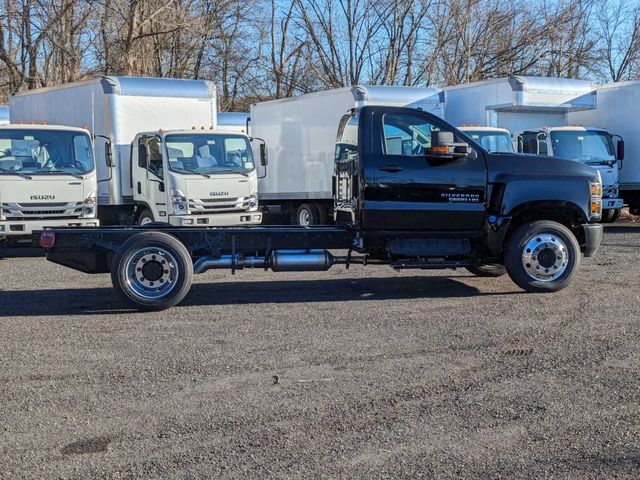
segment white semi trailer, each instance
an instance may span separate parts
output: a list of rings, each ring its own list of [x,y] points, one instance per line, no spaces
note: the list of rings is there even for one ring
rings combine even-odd
[[[334,170],[335,140],[340,119],[348,110],[366,105],[407,106],[424,110],[442,117],[442,101],[439,91],[431,88],[356,85],[348,87],[259,103],[251,106],[249,126],[249,135],[265,140],[269,161],[268,167],[262,171],[259,183],[259,195],[261,205],[287,223],[302,225],[324,224],[331,223],[330,217],[333,205],[332,178]]]
[[[158,222],[190,226],[221,226],[257,224],[262,222],[257,202],[257,175],[249,138],[242,133],[216,131],[216,90],[212,82],[174,79],[103,76],[95,79],[20,93],[10,98],[12,120],[30,119],[65,125],[85,125],[105,148],[95,148],[98,177],[98,213],[103,224],[124,224]]]
[[[626,159],[622,163],[619,174],[620,180],[620,195],[629,206],[631,213],[640,214],[640,126],[638,122],[638,115],[640,111],[640,81],[629,81],[601,85],[597,87],[597,109],[571,113],[568,116],[571,123],[575,123],[598,126],[609,131],[615,132],[625,138]]]
[[[572,125],[572,116],[580,112],[595,111],[597,104],[596,86],[592,81],[555,78],[520,76],[514,76],[444,88],[445,110],[445,119],[452,124],[471,123],[507,129],[516,137],[519,152],[554,156],[581,162],[590,165],[600,172],[603,184],[603,221],[612,221],[617,217],[624,202],[619,196],[619,166],[624,154],[624,144],[619,137],[617,148],[614,144],[614,135],[600,128]]]
[[[18,124],[0,126],[0,242],[7,243],[30,239],[32,232],[49,227],[99,226],[96,211],[96,196],[97,188],[96,171],[91,138],[87,129],[45,125]]]

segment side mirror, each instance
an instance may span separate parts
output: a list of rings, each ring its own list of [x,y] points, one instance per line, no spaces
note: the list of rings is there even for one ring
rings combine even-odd
[[[266,145],[265,143],[261,143],[260,146],[260,161],[262,166],[267,166],[268,164],[268,154],[267,150]]]
[[[456,143],[454,133],[450,131],[433,131],[431,137],[431,147],[427,153],[427,158],[444,162],[467,157],[470,151],[470,146],[466,143]]]
[[[621,161],[624,160],[625,148],[624,140],[622,139],[621,139],[617,141],[617,159]]]
[[[524,140],[522,135],[517,135],[517,153],[524,153]]]
[[[537,155],[547,155],[548,153],[547,142],[546,144],[547,137],[545,133],[543,132],[539,132],[536,137],[536,141],[537,145],[536,144]]]
[[[111,142],[106,142],[105,145],[105,160],[107,167],[111,167],[115,166],[114,160],[113,159],[113,155]]]

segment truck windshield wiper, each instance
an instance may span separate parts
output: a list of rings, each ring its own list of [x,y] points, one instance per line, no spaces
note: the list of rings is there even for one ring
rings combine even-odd
[[[172,170],[178,173],[191,173],[195,174],[200,175],[206,178],[211,178],[209,174],[195,170],[185,169],[179,169],[173,168]]]
[[[244,176],[248,176],[248,173],[243,171],[232,169],[224,169],[226,170],[221,170],[218,172],[225,173],[236,173],[240,174]]]
[[[5,174],[9,174],[16,175],[28,180],[32,179],[32,177],[24,173],[14,170],[7,169],[0,167],[0,172],[1,172]]]
[[[589,161],[585,162],[586,164],[593,165],[612,165],[616,162],[612,160],[596,160],[594,161]]]
[[[83,175],[73,172],[56,170],[54,171],[42,171],[37,173],[43,173],[47,175],[70,175],[78,179],[83,179]]]

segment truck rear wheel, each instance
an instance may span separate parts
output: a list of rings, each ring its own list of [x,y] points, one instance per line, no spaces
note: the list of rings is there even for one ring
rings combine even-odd
[[[537,221],[523,225],[517,229],[509,239],[506,247],[505,262],[510,278],[520,287],[531,292],[553,292],[565,288],[571,281],[578,269],[581,259],[580,247],[576,238],[568,228],[561,224],[551,221]]]
[[[502,265],[498,264],[475,264],[466,267],[465,266],[466,270],[475,275],[481,277],[499,277],[507,273],[506,267]]]
[[[311,203],[305,203],[300,205],[297,211],[296,216],[296,224],[302,226],[318,225],[320,220],[320,215],[315,205]]]
[[[148,311],[164,310],[176,305],[185,297],[189,290],[193,279],[193,265],[191,257],[184,245],[174,237],[166,233],[149,231],[137,234],[123,243],[114,256],[111,267],[111,276],[114,287],[125,300],[139,310]]]

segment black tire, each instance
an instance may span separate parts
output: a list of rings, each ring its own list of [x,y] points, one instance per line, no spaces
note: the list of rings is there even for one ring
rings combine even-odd
[[[149,231],[136,234],[123,243],[114,256],[111,266],[111,276],[113,285],[117,292],[131,305],[140,311],[157,311],[166,309],[176,305],[188,294],[193,278],[193,264],[190,254],[184,245],[174,237],[166,233]],[[162,288],[166,292],[159,292]]]
[[[295,222],[296,225],[304,226],[319,225],[320,215],[315,205],[311,203],[305,203],[300,205],[296,213]],[[306,217],[307,221],[304,220]]]
[[[602,216],[601,223],[612,223],[614,222],[619,218],[621,213],[621,209],[613,209],[609,210],[604,211]]]
[[[318,224],[321,225],[327,225],[328,223],[328,214],[327,210],[325,206],[321,204],[315,204],[315,206],[318,212]]]
[[[136,223],[139,225],[147,225],[151,223],[155,222],[153,215],[151,211],[147,209],[143,209],[140,213],[137,218]]]
[[[518,286],[530,292],[554,292],[565,288],[571,281],[578,269],[581,261],[581,255],[579,243],[571,231],[563,225],[556,222],[543,220],[525,224],[519,227],[509,238],[506,246],[505,263],[509,276]],[[534,262],[527,263],[525,255],[533,255]],[[560,256],[557,249],[563,246],[566,253]],[[530,274],[528,269],[541,277],[535,278],[534,273]],[[539,257],[535,256],[536,252],[540,253]],[[533,247],[533,251],[527,247]]]
[[[507,272],[505,265],[495,264],[476,264],[465,267],[467,271],[479,277],[499,277],[505,275]]]

